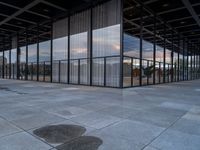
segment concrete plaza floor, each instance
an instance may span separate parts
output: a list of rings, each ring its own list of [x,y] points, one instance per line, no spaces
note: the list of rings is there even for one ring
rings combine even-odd
[[[123,89],[125,90],[118,89],[68,85],[33,82],[26,81],[6,80],[0,79],[0,150],[56,150],[57,144],[48,141],[34,134],[35,129],[51,125],[78,125],[83,127],[87,130],[82,136],[92,136],[97,137],[103,141],[97,150],[200,150],[200,80],[190,81],[160,85]],[[80,150],[78,148],[74,150]]]

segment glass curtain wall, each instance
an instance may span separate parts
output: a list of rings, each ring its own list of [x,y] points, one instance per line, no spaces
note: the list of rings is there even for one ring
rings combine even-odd
[[[20,64],[20,79],[24,80],[26,75],[26,46],[23,46],[19,48],[20,50],[20,54],[19,58]]]
[[[11,67],[11,78],[16,79],[17,77],[17,50],[18,49],[15,48],[11,49],[11,65],[10,63]]]
[[[120,73],[120,8],[120,0],[112,0],[104,4],[94,7],[92,11],[93,15],[92,14],[93,18],[92,27],[93,28],[92,35],[93,36],[92,43],[92,58],[93,56],[92,63],[92,83],[93,85],[104,86],[119,87]]]
[[[163,71],[164,71],[163,69],[164,65],[163,61],[164,63],[163,51],[164,53],[163,49],[164,48],[158,45],[156,47],[156,59],[155,57],[156,61],[156,72],[155,77],[156,81],[154,81],[158,84],[159,83],[163,83],[163,73],[164,75]],[[157,41],[160,45],[162,41],[163,40],[159,39]]]
[[[29,38],[28,41],[28,79],[31,80],[35,80],[36,82],[37,78],[37,38],[35,37],[33,38]],[[37,32],[35,31],[29,31],[28,33],[28,37],[29,35],[32,36],[33,34],[37,35]]]
[[[53,61],[52,65],[53,71],[52,78],[53,82],[58,82],[67,83],[68,79],[68,72],[67,74],[68,68],[68,18],[66,18],[61,20],[60,20],[53,23]]]
[[[11,54],[10,59],[11,59],[10,61],[11,65],[10,63],[11,69],[11,78],[16,79],[17,79],[17,37],[13,37],[12,40],[12,49],[10,51],[10,56]]]
[[[137,7],[130,7],[139,5],[130,0],[124,0],[124,8],[123,14],[124,12],[123,20],[124,34],[123,38],[124,58],[123,68],[124,70],[123,79],[124,87],[133,86],[156,84],[166,82],[172,82],[172,67],[173,69],[172,62],[172,43],[168,37],[166,37],[166,34],[172,37],[172,31],[168,29],[162,21],[157,18],[148,11],[141,6]],[[136,58],[139,61],[135,61]]]
[[[175,82],[178,81],[178,53],[175,51],[173,55],[173,61],[174,71],[173,75],[174,79],[173,79]]]
[[[154,68],[154,64],[155,62],[155,66],[159,66],[154,60],[154,51],[156,51],[156,49],[154,49],[154,44],[153,44],[156,40],[154,36],[154,24],[148,24],[148,22],[153,22],[155,18],[151,17],[145,17],[145,18],[142,16],[151,16],[149,13],[144,10],[143,9],[142,11],[140,7],[130,7],[138,4],[133,2],[129,0],[125,0],[123,5],[124,5],[123,25],[124,29],[123,42],[124,59],[123,68],[124,72],[123,73],[123,81],[124,87],[135,86],[153,84],[154,82],[154,76],[156,73],[156,68]],[[148,30],[147,27],[143,28],[142,27],[142,26],[148,26]]]
[[[4,78],[9,78],[10,74],[10,66],[11,68],[10,63],[10,50],[5,50],[4,53]]]
[[[136,5],[137,4],[132,1],[131,3],[129,0],[125,0],[123,6],[124,6],[123,23],[123,31],[124,29],[123,38],[123,53],[124,57],[123,68],[123,85],[124,87],[135,86],[139,86],[140,84],[141,77],[140,60],[141,55],[140,36],[141,35],[140,33],[141,29],[139,23],[140,25],[140,17],[136,17],[141,11],[139,7],[136,7],[134,11],[134,9],[125,9],[128,8],[132,5]],[[136,19],[134,21],[130,21],[134,18]]]
[[[27,71],[26,58],[26,33],[25,31],[20,34],[19,35],[19,44],[18,42],[19,48],[19,79],[24,80],[28,79],[27,78],[26,73],[27,75]]]
[[[70,83],[77,84],[89,84],[90,80],[90,66],[89,62],[90,62],[88,58],[89,58],[89,43],[88,36],[89,38],[90,21],[90,11],[89,10],[79,13],[76,14],[70,17]]]
[[[51,80],[51,63],[50,61],[51,53],[50,49],[51,45],[50,37],[51,39],[51,25],[48,23],[46,23],[39,26],[39,53],[38,68],[39,66],[38,73],[39,81],[45,81],[50,82]]]
[[[167,47],[165,57],[165,64],[166,62],[165,66],[166,70],[165,68],[165,82],[171,82],[171,74],[172,76],[171,67],[171,60],[172,50],[170,46],[170,51]]]

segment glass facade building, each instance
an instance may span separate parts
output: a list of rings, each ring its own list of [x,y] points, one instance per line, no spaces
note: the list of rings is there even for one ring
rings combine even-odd
[[[80,11],[74,11],[66,16],[53,19],[49,19],[31,28],[27,28],[11,38],[9,43],[4,45],[0,52],[0,77],[10,79],[28,80],[59,83],[87,85],[94,86],[115,87],[119,88],[141,86],[165,83],[196,79],[200,78],[200,64],[199,49],[186,38],[179,35],[174,29],[169,27],[165,22],[149,11],[141,4],[136,1],[124,0],[108,0],[85,8]]]

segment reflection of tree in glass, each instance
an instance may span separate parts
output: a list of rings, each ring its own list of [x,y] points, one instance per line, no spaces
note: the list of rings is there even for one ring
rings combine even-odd
[[[153,65],[145,68],[142,68],[145,76],[149,77],[153,74],[154,70],[154,66]]]

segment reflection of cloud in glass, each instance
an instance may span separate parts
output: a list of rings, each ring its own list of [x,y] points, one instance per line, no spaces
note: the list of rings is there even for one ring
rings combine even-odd
[[[140,49],[139,42],[139,38],[137,38],[137,37],[126,34],[124,34],[124,54],[130,56],[138,58],[140,57],[140,51],[139,53]]]
[[[143,41],[143,59],[152,60],[153,60],[153,44],[144,40]]]
[[[107,56],[118,55],[119,55],[120,51],[120,25],[115,25],[111,26],[94,30],[93,33],[93,57]]]
[[[17,49],[11,49],[11,63],[16,63],[17,53]]]
[[[166,63],[171,63],[171,51],[167,49],[166,50],[166,58],[165,56],[166,60]]]
[[[9,50],[5,50],[7,51],[4,51],[4,56],[6,59],[8,65],[10,59],[9,56]]]
[[[28,61],[31,62],[37,62],[37,45],[35,44],[31,44],[33,45],[28,45]]]
[[[24,46],[25,47],[20,47],[20,62],[26,62],[26,47]]]
[[[125,34],[124,35],[124,53],[125,55],[134,57],[139,58],[140,56],[140,42],[139,38],[136,37],[131,35]],[[153,44],[147,41],[143,40],[143,54],[142,54],[144,59],[153,60]],[[156,46],[156,61],[164,62],[163,61],[163,56],[164,56],[163,52],[164,52],[163,48],[157,45]],[[166,50],[166,62],[169,63],[171,62],[171,51],[167,49]]]
[[[40,43],[39,44],[39,59],[40,63],[42,61],[50,61],[50,41],[45,41]]]
[[[87,58],[88,45],[88,41],[87,39],[88,33],[86,32],[81,33],[75,34],[70,36],[70,57],[71,59],[80,58]]]
[[[56,60],[62,60],[67,59],[67,55],[68,56],[67,54],[68,50],[67,51],[68,47],[68,40],[67,42],[68,37],[66,37],[68,36],[56,39],[53,40],[53,59]]]

